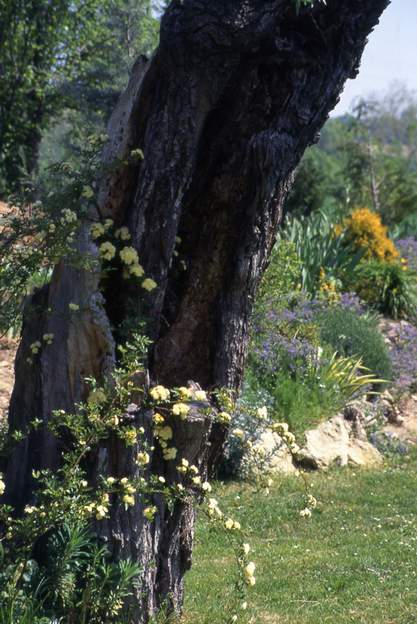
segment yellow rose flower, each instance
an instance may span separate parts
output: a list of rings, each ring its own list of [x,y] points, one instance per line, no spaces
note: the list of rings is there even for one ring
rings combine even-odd
[[[266,406],[264,406],[262,407],[257,409],[257,417],[261,420],[262,420],[266,419],[268,415]]]
[[[136,277],[141,277],[144,275],[144,271],[143,267],[139,264],[135,264],[131,266],[129,270],[130,274]]]
[[[122,227],[116,230],[115,232],[115,236],[116,238],[120,238],[122,240],[129,240],[131,237],[130,233],[127,227],[126,226],[122,226]]]
[[[129,429],[123,433],[123,437],[125,441],[125,443],[129,446],[131,446],[135,444],[137,440],[137,433],[135,429]]]
[[[163,424],[165,419],[164,418],[161,414],[157,413],[156,412],[153,416],[153,422],[157,425]]]
[[[217,416],[218,421],[224,424],[229,424],[231,421],[231,415],[226,412],[219,412]]]
[[[151,278],[147,278],[142,282],[142,286],[145,290],[150,291],[151,291],[157,287],[157,283],[153,280]]]
[[[169,400],[170,396],[170,390],[161,385],[157,385],[150,390],[150,396],[156,401],[165,401]]]
[[[189,411],[189,406],[183,403],[175,403],[172,408],[172,412],[175,416],[179,416],[183,421],[186,417]]]
[[[35,341],[30,345],[30,349],[33,354],[37,354],[38,353],[40,348],[41,348],[41,342],[39,341]]]
[[[47,344],[52,344],[54,336],[54,334],[52,333],[47,333],[43,335],[43,339],[46,343]]]
[[[150,457],[148,453],[146,452],[139,452],[137,456],[137,464],[141,466],[146,466],[150,461]]]
[[[184,400],[190,399],[192,396],[192,390],[186,387],[180,387],[178,388],[178,392],[179,394],[181,399]]]
[[[113,259],[115,255],[116,251],[116,249],[114,245],[108,241],[102,243],[99,248],[101,256],[106,260],[109,261]]]
[[[176,448],[175,447],[172,447],[164,449],[163,454],[164,459],[167,461],[176,459],[177,453],[178,452]]]
[[[146,518],[150,521],[152,521],[157,511],[157,508],[154,506],[149,506],[144,509],[143,513],[145,517]]]
[[[94,194],[94,193],[93,189],[89,186],[88,187],[87,185],[83,187],[82,196],[88,199],[92,198]]]
[[[132,247],[124,247],[119,253],[121,260],[127,265],[133,265],[138,264],[139,259],[138,256],[137,251]]]
[[[96,508],[96,518],[97,520],[101,520],[105,518],[108,512],[108,508],[106,506],[102,505],[98,505]]]
[[[172,439],[173,435],[172,427],[168,426],[164,426],[166,427],[158,427],[156,431],[156,434],[158,438],[160,438],[165,441]]]
[[[135,497],[130,494],[125,494],[122,499],[126,506],[133,506],[135,502]]]

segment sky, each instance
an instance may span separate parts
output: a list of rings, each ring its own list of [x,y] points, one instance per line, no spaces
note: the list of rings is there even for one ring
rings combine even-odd
[[[372,94],[384,94],[393,83],[399,83],[411,90],[417,90],[417,0],[391,0],[391,3],[382,16],[379,24],[371,35],[363,56],[359,76],[355,79],[347,82],[339,104],[333,112],[332,116],[348,112],[354,99]]]

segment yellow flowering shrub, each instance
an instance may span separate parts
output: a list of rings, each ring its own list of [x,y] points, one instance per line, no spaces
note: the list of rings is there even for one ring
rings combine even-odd
[[[352,214],[335,227],[335,232],[338,236],[344,231],[347,240],[355,249],[365,249],[365,258],[371,258],[383,261],[391,261],[399,257],[399,253],[392,240],[388,237],[387,228],[381,221],[381,216],[365,207],[355,209]]]

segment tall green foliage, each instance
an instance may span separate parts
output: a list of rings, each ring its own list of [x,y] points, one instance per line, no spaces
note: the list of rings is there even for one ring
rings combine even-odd
[[[323,271],[327,278],[334,280],[342,279],[344,275],[351,273],[362,257],[362,252],[354,252],[349,245],[344,234],[336,235],[332,221],[325,213],[320,211],[307,217],[293,218],[288,218],[281,235],[283,239],[292,243],[295,247],[298,257],[301,262],[301,281],[303,289],[314,295],[320,287],[320,278]]]
[[[14,187],[24,169],[31,171],[35,166],[41,133],[49,117],[58,105],[56,98],[56,83],[63,77],[76,73],[84,58],[94,46],[96,30],[96,13],[100,3],[96,0],[5,0],[2,4],[0,24],[0,154],[0,195]]]
[[[152,0],[29,0],[2,0],[0,15],[0,198],[15,190],[22,178],[36,168],[41,137],[51,119],[68,107],[81,113],[88,107],[95,115],[106,117],[123,85],[137,52],[150,52],[156,39],[156,18],[152,10]]]

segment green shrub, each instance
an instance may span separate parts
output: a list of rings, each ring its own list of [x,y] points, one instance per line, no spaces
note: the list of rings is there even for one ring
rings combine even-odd
[[[275,377],[275,385],[271,389],[272,405],[275,419],[287,422],[290,428],[301,442],[305,431],[314,427],[328,417],[335,414],[341,406],[337,390],[323,383],[319,376],[315,379],[303,380],[283,372]]]
[[[352,287],[361,299],[383,314],[394,318],[415,317],[417,308],[417,298],[416,277],[415,273],[408,271],[407,267],[398,262],[382,262],[371,260],[359,264],[354,273]]]
[[[294,243],[286,240],[279,240],[273,249],[269,261],[269,265],[264,274],[257,295],[256,307],[260,308],[268,303],[275,303],[291,293],[299,289],[301,285],[301,262]]]
[[[378,328],[376,320],[371,317],[359,316],[356,312],[340,307],[329,307],[327,310],[323,310],[317,318],[320,328],[321,340],[329,345],[342,357],[354,356],[361,358],[363,366],[367,368],[379,378],[388,380],[392,378],[392,369],[388,349]]]
[[[49,624],[60,621],[96,624],[116,622],[120,624],[129,621],[120,612],[125,598],[132,594],[132,584],[141,571],[138,565],[125,560],[117,563],[111,561],[106,547],[98,541],[97,537],[82,522],[71,526],[64,524],[51,533],[45,543],[44,553],[35,546],[33,555],[16,569],[11,565],[5,565],[0,571],[0,585],[2,602],[0,608],[0,623],[5,624]],[[0,545],[0,558],[4,554]]]
[[[417,214],[414,213],[409,215],[402,220],[397,224],[392,227],[392,235],[395,241],[396,240],[406,237],[411,236],[417,237]]]

